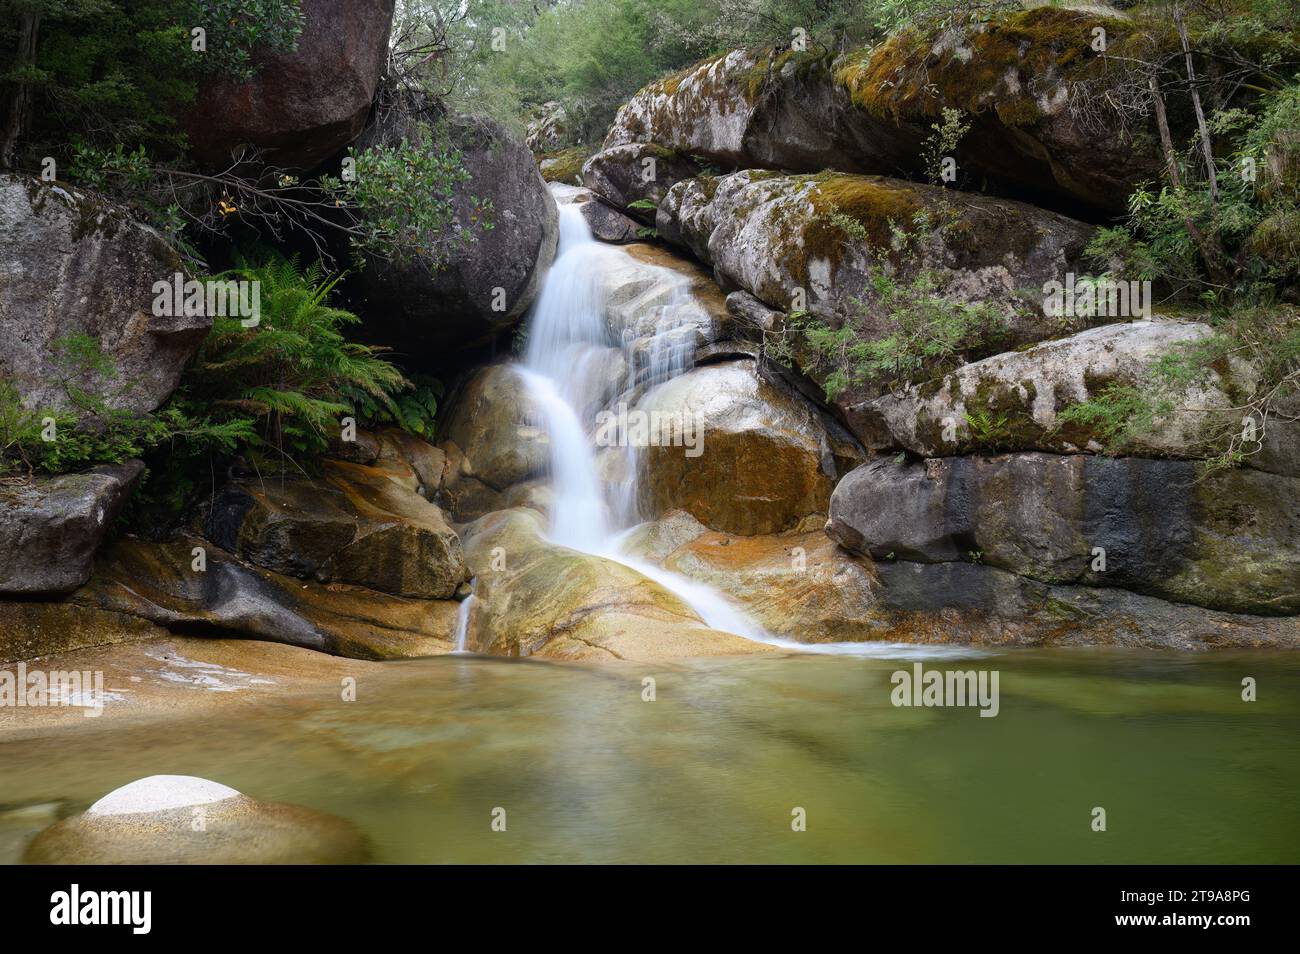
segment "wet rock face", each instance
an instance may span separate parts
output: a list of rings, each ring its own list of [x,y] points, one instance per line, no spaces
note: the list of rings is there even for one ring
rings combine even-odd
[[[558,203],[576,203],[595,239],[612,244],[622,244],[637,241],[641,226],[635,221],[602,200],[592,190],[554,182],[550,188]]]
[[[108,794],[83,813],[59,822],[35,837],[23,859],[28,864],[309,864],[358,863],[366,860],[368,851],[359,830],[343,819],[298,806],[257,800],[219,783],[192,776],[158,775],[138,780]]]
[[[24,600],[20,601],[0,601],[0,663],[23,660],[90,647],[160,638],[168,635],[165,630],[147,620],[119,612],[108,611],[62,602]]]
[[[285,575],[356,585],[394,595],[425,599],[451,598],[466,575],[459,541],[437,506],[389,479],[382,470],[339,461],[326,464],[326,476],[321,479],[231,483],[219,493],[209,514],[207,532],[214,543],[259,566]]]
[[[1300,613],[1300,558],[1293,544],[1300,527],[1300,484],[1294,479],[1253,471],[1235,471],[1201,480],[1188,462],[1029,453],[1000,456],[933,459],[915,464],[877,458],[848,475],[834,491],[828,531],[841,544],[881,561],[906,561],[930,564],[969,561],[1047,583],[1119,587],[1173,601],[1238,613],[1278,615]]]
[[[493,512],[468,527],[465,538],[467,557],[476,581],[476,602],[469,627],[469,648],[494,655],[536,656],[577,661],[661,661],[690,656],[745,654],[764,651],[765,647],[734,635],[711,629],[679,597],[637,571],[612,560],[552,545],[543,540],[543,520],[537,512],[523,508]]]
[[[215,632],[277,642],[352,658],[383,659],[442,654],[453,648],[457,602],[405,598],[357,586],[317,583],[251,566],[202,538],[185,538],[160,545],[124,536],[102,553],[91,580],[69,597],[77,606],[141,618],[160,626],[206,633]],[[202,548],[206,569],[194,569],[195,548]]]
[[[399,349],[409,363],[433,368],[445,365],[450,354],[491,342],[517,324],[539,291],[541,278],[554,257],[558,236],[556,206],[525,145],[492,119],[455,115],[444,116],[434,107],[423,109],[417,103],[386,114],[357,141],[362,150],[378,143],[392,147],[405,138],[414,143],[422,138],[416,123],[423,116],[430,125],[444,123],[449,143],[461,152],[469,180],[458,185],[453,203],[456,227],[467,229],[473,238],[451,250],[447,261],[435,269],[425,257],[406,264],[372,261],[359,276],[364,298],[363,313],[376,336]],[[493,225],[489,230],[474,225],[479,202],[492,204],[485,216]]]
[[[263,54],[256,61],[260,72],[247,82],[213,79],[201,84],[195,101],[181,118],[195,158],[207,167],[222,168],[230,163],[232,150],[246,144],[263,149],[263,158],[272,165],[309,170],[346,146],[362,131],[386,61],[395,0],[302,0],[304,26],[295,53]]]
[[[85,473],[36,478],[28,485],[0,486],[0,594],[56,594],[70,592],[90,578],[94,555],[145,468],[141,461],[131,461],[123,465],[97,467]]]
[[[169,281],[181,270],[180,260],[157,232],[130,219],[126,212],[86,192],[58,184],[44,184],[18,176],[0,176],[0,337],[5,343],[0,352],[0,378],[13,384],[26,407],[76,410],[60,382],[69,376],[58,345],[76,336],[88,336],[96,342],[116,372],[72,383],[112,407],[137,412],[153,411],[174,391],[183,368],[206,334],[212,320],[201,316],[154,316],[155,282]]]
[[[791,529],[809,514],[825,513],[838,475],[860,457],[854,443],[837,433],[801,398],[759,377],[752,361],[740,360],[696,368],[650,391],[636,406],[648,421],[682,422],[681,440],[676,444],[654,443],[644,448],[638,487],[642,512],[653,517],[682,508],[711,528],[739,534],[771,533]]]

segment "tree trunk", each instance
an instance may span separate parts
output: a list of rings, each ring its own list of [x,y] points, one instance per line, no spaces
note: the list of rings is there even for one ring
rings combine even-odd
[[[0,169],[12,169],[16,160],[18,143],[23,135],[30,106],[30,84],[22,79],[11,84],[12,88],[8,96],[4,128],[0,132]],[[22,13],[19,18],[17,48],[14,64],[20,69],[34,65],[36,57],[36,45],[40,16],[35,11]]]
[[[1181,174],[1178,165],[1178,160],[1169,126],[1164,102],[1155,73],[1149,77],[1155,116],[1166,164],[1167,174],[1171,184],[1177,191],[1182,188]],[[1189,215],[1184,218],[1184,225],[1199,250],[1207,270],[1215,284],[1226,285],[1228,278],[1223,262],[1225,257],[1221,249],[1203,234]]]
[[[1173,13],[1185,59],[1187,77],[1197,123],[1201,145],[1207,169],[1212,204],[1217,204],[1218,197],[1217,175],[1210,137],[1195,76],[1193,61],[1187,30],[1181,7],[1176,6]]]

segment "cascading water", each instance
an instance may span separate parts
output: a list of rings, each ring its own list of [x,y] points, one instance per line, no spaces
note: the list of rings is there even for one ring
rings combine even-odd
[[[687,280],[664,269],[663,281],[678,290],[664,302],[649,305],[617,343],[606,322],[602,277],[608,269],[628,266],[628,252],[595,241],[577,203],[559,203],[560,234],[557,255],[530,318],[525,361],[520,371],[550,437],[553,500],[548,538],[554,543],[619,562],[663,586],[692,608],[709,627],[796,651],[864,655],[909,655],[894,645],[853,643],[805,644],[771,635],[715,590],[620,551],[619,540],[635,521],[636,449],[626,448],[625,481],[606,497],[589,431],[597,413],[614,396],[635,385],[654,386],[688,370],[693,365],[695,324],[701,313],[690,297]]]
[[[543,418],[550,438],[553,500],[549,537],[555,543],[614,560],[640,572],[679,596],[710,626],[752,638],[768,638],[763,630],[712,589],[618,552],[616,527],[600,481],[586,419],[603,406],[611,377],[624,364],[635,367],[625,356],[626,341],[616,348],[605,319],[601,290],[603,270],[623,264],[624,252],[595,241],[577,204],[560,204],[560,238],[557,255],[530,320],[525,363],[520,372]],[[687,339],[668,316],[667,328],[656,327],[648,346],[643,378],[655,384],[690,367],[682,342]],[[629,370],[624,383],[631,383],[637,372]]]

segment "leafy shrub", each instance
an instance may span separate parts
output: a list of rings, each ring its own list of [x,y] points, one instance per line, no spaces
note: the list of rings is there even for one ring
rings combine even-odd
[[[426,429],[435,404],[426,397],[401,406],[395,397],[411,387],[400,371],[382,357],[380,349],[346,340],[342,331],[360,320],[354,315],[327,302],[342,275],[327,276],[319,261],[303,268],[298,261],[271,255],[255,264],[245,260],[237,268],[216,277],[260,283],[260,324],[246,328],[239,317],[217,317],[186,376],[185,407],[208,407],[219,422],[247,421],[252,432],[249,443],[253,451],[291,457],[295,453],[310,455],[324,450],[342,415],[357,415],[359,407],[399,423],[416,421]]]
[[[448,142],[445,131],[418,123],[411,142],[406,137],[394,146],[377,145],[361,151],[350,148],[348,154],[355,165],[355,175],[346,180],[326,175],[319,180],[325,192],[356,215],[349,230],[352,244],[356,252],[405,264],[417,256],[436,270],[455,250],[476,241],[476,229],[492,230],[492,202],[471,196],[469,222],[457,223],[454,204],[458,186],[470,179],[461,152]]]

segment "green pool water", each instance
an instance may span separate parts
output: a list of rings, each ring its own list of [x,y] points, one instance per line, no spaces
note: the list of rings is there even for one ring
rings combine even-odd
[[[809,656],[713,660],[668,668],[581,668],[536,662],[453,657],[393,663],[359,681],[356,702],[342,702],[334,689],[225,706],[218,717],[178,717],[99,730],[75,728],[37,739],[0,742],[0,806],[55,800],[74,811],[132,779],[161,772],[212,778],[256,797],[306,805],[351,819],[367,834],[376,861],[414,863],[539,862],[1300,862],[1300,656],[1252,654],[1181,655],[1112,651],[1009,651],[970,659],[925,659],[926,668],[998,670],[1000,714],[982,719],[975,708],[900,708],[890,704],[891,674],[913,661]],[[1257,680],[1258,702],[1241,701],[1242,678]],[[1093,808],[1105,808],[1107,831],[1092,831]],[[796,807],[806,812],[806,831],[791,830]],[[506,831],[491,829],[496,808],[505,809]],[[643,701],[646,676],[655,679],[655,701]]]

